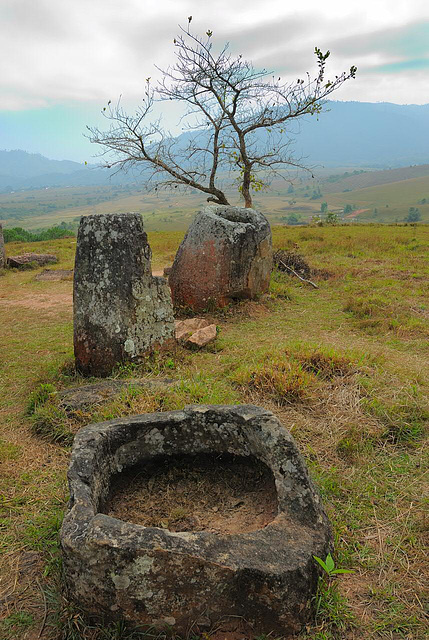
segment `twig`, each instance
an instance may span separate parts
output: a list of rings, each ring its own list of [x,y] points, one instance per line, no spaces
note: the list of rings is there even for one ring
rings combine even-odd
[[[280,264],[288,270],[294,275],[302,281],[309,284],[316,289],[320,288],[313,282],[309,280],[307,280],[303,278],[295,271],[284,263],[283,261],[279,260],[279,264]]]
[[[36,577],[36,581],[42,594],[44,603],[44,615],[41,628],[40,629],[38,636],[38,638],[41,638],[43,632],[46,624],[47,616],[48,612],[47,607],[47,603],[45,594],[42,588],[38,579]]]

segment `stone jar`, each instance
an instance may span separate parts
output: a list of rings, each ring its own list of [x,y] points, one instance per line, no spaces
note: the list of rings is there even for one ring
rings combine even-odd
[[[165,278],[151,276],[151,251],[140,214],[134,213],[90,215],[81,219],[78,233],[74,277],[74,350],[77,369],[85,375],[105,377],[110,374],[115,365],[137,360],[150,350],[174,341],[174,320],[170,292]]]
[[[252,209],[213,205],[206,207],[197,214],[177,252],[169,277],[169,281],[174,305],[188,307],[198,311],[214,306],[221,307],[236,299],[254,298],[268,290],[272,265],[272,241],[270,225],[262,214]]]
[[[312,556],[324,558],[332,548],[332,535],[329,522],[293,437],[272,413],[256,406],[186,406],[183,411],[162,412],[122,418],[84,427],[76,436],[68,476],[71,500],[61,530],[64,574],[69,596],[90,613],[104,613],[108,618],[123,619],[186,635],[191,628],[195,634],[206,631],[221,622],[223,629],[234,629],[238,619],[245,625],[244,637],[272,633],[285,638],[300,631],[310,619],[321,569]],[[162,528],[142,526],[106,515],[104,509],[113,479],[124,470],[156,461],[160,456],[197,455],[204,453],[221,455],[225,453],[258,460],[267,466],[275,482],[278,511],[270,523],[251,532],[227,534],[207,531],[175,532]]]

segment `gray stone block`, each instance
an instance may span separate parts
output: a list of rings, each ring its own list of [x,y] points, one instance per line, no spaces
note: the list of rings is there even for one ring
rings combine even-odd
[[[150,351],[174,341],[174,322],[170,291],[165,279],[151,276],[151,251],[140,214],[134,213],[116,214],[91,215],[81,219],[78,234],[74,276],[74,349],[77,369],[86,375],[107,376],[117,364],[137,360]]]
[[[298,632],[310,619],[320,569],[312,555],[325,558],[332,546],[331,529],[317,492],[309,478],[305,464],[291,435],[271,412],[249,405],[237,406],[190,406],[181,411],[150,414],[119,419],[85,427],[76,436],[68,476],[70,491],[70,501],[61,532],[64,572],[69,595],[90,613],[103,613],[113,619],[125,618],[136,623],[167,627],[178,633],[199,632],[223,619],[223,629],[240,618],[254,634],[275,633],[285,637]],[[125,522],[103,513],[113,476],[135,465],[155,461],[157,456],[197,455],[206,453],[238,455],[260,460],[272,472],[277,493],[278,513],[265,528],[241,534],[222,534],[205,531],[177,532]]]

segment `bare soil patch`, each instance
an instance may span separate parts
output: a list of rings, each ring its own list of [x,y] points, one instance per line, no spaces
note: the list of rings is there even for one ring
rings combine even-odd
[[[43,310],[55,308],[59,306],[72,309],[73,299],[72,293],[43,294],[37,293],[31,293],[29,294],[23,294],[18,298],[4,297],[0,297],[0,306],[13,307],[19,307],[34,310]]]
[[[114,517],[140,525],[167,528],[171,531],[205,531],[232,534],[254,531],[264,527],[277,516],[277,497],[274,480],[271,471],[254,457],[247,458],[230,455],[214,455],[202,454],[193,456],[161,457],[117,475],[112,484],[110,498],[104,512]]]
[[[60,281],[64,280],[73,281],[73,270],[62,270],[58,269],[54,270],[50,269],[45,269],[35,277],[35,280],[40,281]]]

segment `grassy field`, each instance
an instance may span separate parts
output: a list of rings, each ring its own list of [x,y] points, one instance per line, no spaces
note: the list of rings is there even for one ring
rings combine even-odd
[[[293,177],[293,185],[277,178],[266,192],[254,196],[254,207],[264,213],[272,224],[284,223],[292,213],[302,222],[307,222],[320,212],[322,202],[327,202],[328,208],[341,215],[345,205],[352,205],[360,212],[353,221],[360,222],[394,223],[405,219],[411,206],[419,208],[422,222],[429,222],[429,165],[382,171],[342,170],[332,176],[326,169],[317,168],[314,179],[303,173]],[[135,211],[142,214],[148,231],[185,231],[195,214],[205,203],[204,195],[198,192],[175,193],[169,192],[148,192],[135,186],[129,186],[56,188],[0,194],[0,220],[6,228],[19,226],[29,230],[51,227],[64,222],[76,228],[80,217],[93,213],[126,212]],[[228,191],[228,195],[234,204],[240,203],[237,192]]]
[[[317,290],[279,272],[273,272],[270,293],[257,301],[240,304],[211,315],[221,331],[214,347],[195,353],[179,348],[167,355],[156,355],[138,367],[118,370],[118,377],[173,376],[180,384],[162,391],[125,392],[114,401],[71,419],[58,406],[56,392],[84,382],[72,369],[72,282],[36,282],[38,270],[5,272],[0,277],[0,321],[2,329],[0,364],[0,532],[0,640],[135,640],[156,636],[97,621],[86,622],[83,613],[62,594],[58,533],[67,500],[66,473],[73,434],[85,423],[129,414],[180,408],[189,403],[254,403],[271,409],[294,435],[320,491],[335,530],[335,563],[354,572],[321,582],[314,622],[299,636],[303,640],[356,640],[373,638],[423,640],[427,630],[426,592],[428,569],[427,471],[428,467],[427,428],[429,416],[429,227],[347,226],[314,228],[273,228],[274,246],[298,251],[312,267]],[[74,238],[44,243],[6,245],[9,254],[31,250],[55,252],[61,260],[55,268],[72,268],[75,248]],[[170,263],[183,233],[149,233],[156,269]],[[205,634],[205,640],[221,640],[220,635]]]
[[[348,170],[341,172],[336,170],[336,173],[326,177],[323,181],[325,193],[343,192],[346,190],[354,190],[381,185],[423,177],[429,177],[429,165],[414,165],[412,166],[386,170]]]
[[[93,207],[98,204],[117,199],[139,191],[133,186],[88,186],[82,187],[46,188],[42,189],[20,191],[0,194],[0,219],[8,226],[21,226],[32,225],[34,218],[41,219],[39,226],[51,226],[62,221],[56,214],[60,211],[67,216],[69,223],[75,216],[68,215],[83,207],[90,213]],[[45,225],[44,220],[53,220]]]
[[[325,199],[328,203],[329,208],[335,209],[343,207],[347,204],[355,205],[358,209],[368,209],[359,215],[358,219],[380,222],[398,222],[403,220],[407,214],[409,207],[418,207],[423,221],[429,222],[429,176],[418,177],[392,183],[363,188],[348,192],[327,194]],[[420,204],[423,199],[426,203]]]

